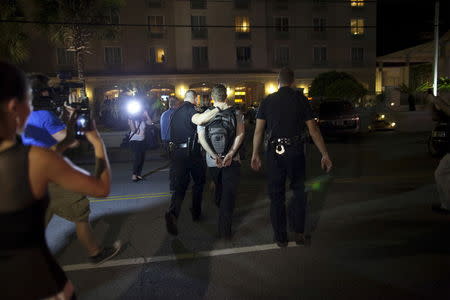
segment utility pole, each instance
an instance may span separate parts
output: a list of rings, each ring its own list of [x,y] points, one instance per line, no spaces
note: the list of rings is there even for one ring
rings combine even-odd
[[[438,82],[438,78],[439,58],[439,1],[435,1],[435,12],[434,33],[434,39],[435,44],[434,59],[434,73],[433,92],[434,96],[437,96]]]

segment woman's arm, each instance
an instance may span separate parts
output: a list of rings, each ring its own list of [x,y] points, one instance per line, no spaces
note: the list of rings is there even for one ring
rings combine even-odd
[[[33,194],[37,199],[43,198],[47,191],[47,186],[49,182],[53,182],[68,190],[81,193],[89,196],[100,197],[105,197],[109,194],[111,183],[110,184],[111,174],[110,167],[104,144],[96,130],[85,133],[94,148],[96,159],[96,174],[92,175],[72,164],[72,163],[53,151],[36,147],[32,147],[30,153],[30,181]]]
[[[147,111],[144,111],[144,115],[146,124],[148,125],[152,125],[153,123]]]

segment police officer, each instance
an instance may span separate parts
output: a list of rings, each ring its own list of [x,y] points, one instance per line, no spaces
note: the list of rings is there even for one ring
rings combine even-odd
[[[274,232],[274,239],[279,247],[286,247],[288,243],[287,232],[287,218],[290,230],[294,232],[296,244],[304,244],[305,240],[304,234],[305,222],[306,198],[304,182],[305,178],[305,158],[303,141],[301,137],[306,125],[313,140],[322,155],[321,166],[328,172],[332,169],[332,164],[323,139],[315,120],[313,120],[311,109],[307,99],[299,92],[291,88],[294,81],[293,71],[287,68],[283,68],[278,75],[279,90],[263,100],[258,111],[253,143],[253,150],[251,166],[256,171],[262,167],[259,152],[265,130],[268,134],[268,139],[266,155],[266,159],[268,178],[268,190],[271,203],[270,210],[271,220]],[[288,177],[290,181],[290,187],[293,192],[293,197],[288,208],[288,218],[286,217],[285,196],[285,182]]]
[[[193,221],[197,221],[200,219],[202,207],[201,207],[206,168],[205,162],[200,150],[200,147],[196,138],[197,126],[204,124],[217,114],[218,109],[209,110],[202,114],[198,114],[195,108],[197,95],[193,90],[186,91],[184,102],[173,114],[170,123],[170,136],[171,168],[170,173],[174,175],[168,179],[174,181],[169,184],[174,188],[169,209],[165,215],[167,230],[171,235],[178,235],[177,220],[180,213],[181,205],[190,181],[191,176],[194,182],[192,193],[192,203],[191,212]]]

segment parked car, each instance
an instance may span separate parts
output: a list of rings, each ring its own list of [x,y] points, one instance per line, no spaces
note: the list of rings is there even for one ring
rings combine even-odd
[[[372,122],[372,129],[375,130],[393,130],[396,128],[397,124],[394,120],[392,116],[390,116],[386,113],[377,113],[375,116],[374,120]]]
[[[351,102],[345,100],[335,99],[327,100],[320,104],[318,115],[318,123],[323,135],[327,136],[340,135],[351,135],[360,133],[361,125],[360,117],[358,113]]]
[[[431,156],[436,157],[440,157],[444,155],[448,150],[450,146],[450,134],[449,130],[450,126],[447,122],[438,122],[432,131],[430,136],[428,140],[428,150]]]

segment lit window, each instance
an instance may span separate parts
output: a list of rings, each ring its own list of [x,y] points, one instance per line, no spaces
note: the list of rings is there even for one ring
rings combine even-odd
[[[364,19],[352,19],[351,22],[351,34],[354,35],[360,35],[364,34]]]
[[[364,4],[364,0],[351,0],[351,6],[354,7],[362,7],[366,4]]]
[[[250,24],[249,17],[243,16],[236,16],[235,19],[236,32],[241,33],[246,33],[250,32]]]
[[[159,64],[164,63],[166,62],[166,58],[165,49],[161,48],[150,48],[150,59],[151,63],[157,63]]]

